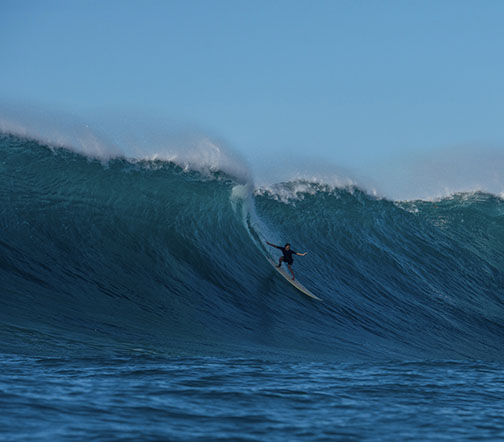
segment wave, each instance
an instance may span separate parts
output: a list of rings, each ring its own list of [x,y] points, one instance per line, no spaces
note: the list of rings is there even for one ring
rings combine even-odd
[[[41,142],[4,134],[0,139],[0,319],[3,351],[21,352],[115,351],[140,348],[158,352],[178,351],[252,353],[261,357],[292,353],[310,358],[360,359],[413,359],[464,358],[502,360],[504,343],[504,201],[498,196],[479,192],[458,194],[434,201],[389,201],[350,185],[339,187],[301,180],[259,188],[216,167],[203,173],[170,161],[111,158],[105,163],[69,150],[49,148]],[[299,280],[325,301],[317,303],[303,295],[278,276],[264,257],[277,255],[263,243],[266,238],[275,243],[291,242],[294,249],[310,253],[305,257],[296,257],[294,266]]]
[[[113,130],[114,123],[109,123],[106,132],[100,129],[98,124],[87,123],[66,113],[47,112],[32,105],[30,109],[11,103],[7,104],[0,102],[0,133],[7,134],[27,140],[31,140],[52,148],[63,148],[83,155],[92,159],[97,159],[104,163],[112,159],[125,158],[132,162],[140,160],[169,162],[177,165],[186,170],[197,171],[204,175],[209,175],[220,170],[242,183],[251,181],[250,171],[244,159],[230,149],[222,142],[212,138],[193,128],[187,129],[172,127],[164,121],[153,125],[150,117],[148,126],[139,115],[121,115],[121,123]],[[137,126],[141,126],[145,129],[140,133],[136,130]]]

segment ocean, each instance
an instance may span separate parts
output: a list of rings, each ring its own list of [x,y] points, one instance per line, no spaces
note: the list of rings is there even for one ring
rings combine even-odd
[[[299,179],[259,186],[243,173],[233,174],[232,167],[195,168],[194,163],[166,159],[92,155],[5,132],[0,138],[0,440],[504,440],[504,201],[502,196],[481,192],[455,193],[438,199],[395,202],[354,185],[333,186],[320,180]],[[293,260],[297,279],[323,301],[308,298],[279,276],[265,258],[279,258],[278,250],[266,246],[265,240],[282,245],[289,241],[295,251],[309,253]]]

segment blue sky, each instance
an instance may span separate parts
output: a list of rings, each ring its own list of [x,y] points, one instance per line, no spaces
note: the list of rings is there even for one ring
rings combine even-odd
[[[504,26],[504,2],[494,1],[263,1],[1,1],[0,6],[0,101],[33,103],[91,118],[104,113],[131,111],[204,127],[223,138],[256,165],[266,158],[308,157],[365,173],[393,158],[416,155],[464,146],[501,146],[504,139]]]

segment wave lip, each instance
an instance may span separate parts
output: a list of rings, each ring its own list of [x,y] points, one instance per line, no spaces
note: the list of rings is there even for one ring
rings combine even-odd
[[[132,118],[128,125],[122,124],[119,128],[105,132],[98,129],[97,125],[84,122],[67,114],[63,115],[40,110],[31,110],[18,106],[6,106],[5,104],[0,107],[0,133],[32,141],[53,148],[67,149],[92,159],[97,159],[104,162],[117,158],[124,158],[130,161],[164,161],[178,165],[186,171],[195,171],[207,176],[220,172],[233,177],[242,183],[252,182],[252,175],[246,161],[237,153],[220,142],[196,130],[184,130],[170,127],[165,123],[140,134],[134,126],[142,123]]]

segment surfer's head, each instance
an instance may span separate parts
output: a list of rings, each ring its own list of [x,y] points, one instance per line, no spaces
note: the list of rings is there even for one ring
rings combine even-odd
[[[284,247],[287,251],[288,250],[290,249],[290,243],[286,243]]]

